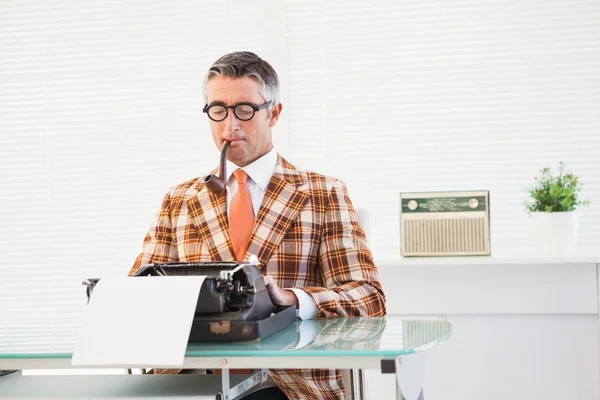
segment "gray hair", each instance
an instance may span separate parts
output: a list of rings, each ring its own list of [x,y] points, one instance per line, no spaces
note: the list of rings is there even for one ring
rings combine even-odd
[[[203,87],[204,99],[207,103],[207,85],[209,80],[215,76],[237,78],[251,77],[259,83],[261,96],[267,101],[271,101],[269,110],[280,102],[279,95],[279,82],[278,75],[270,64],[252,52],[243,51],[226,54],[213,63],[205,77]]]

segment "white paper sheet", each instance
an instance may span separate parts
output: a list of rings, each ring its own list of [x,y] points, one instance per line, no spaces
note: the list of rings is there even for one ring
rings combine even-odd
[[[82,328],[72,359],[72,365],[81,366],[146,367],[177,367],[183,364],[185,353],[200,290],[206,276],[168,276],[166,277],[132,277],[102,278],[95,287],[88,305]]]

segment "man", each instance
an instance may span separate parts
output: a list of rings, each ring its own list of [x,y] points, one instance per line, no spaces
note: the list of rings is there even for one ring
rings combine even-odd
[[[217,196],[207,189],[200,177],[176,186],[165,196],[156,220],[145,237],[143,250],[135,262],[130,274],[143,265],[155,262],[175,262],[248,260],[251,254],[258,257],[270,295],[275,304],[296,305],[301,319],[346,316],[385,316],[385,301],[376,267],[343,182],[339,180],[295,167],[277,153],[272,144],[272,131],[282,112],[278,76],[269,63],[251,52],[238,52],[224,55],[212,65],[204,80],[205,105],[203,112],[207,114],[215,144],[220,151],[227,141],[231,142],[227,154],[227,191]],[[271,370],[269,374],[276,386],[253,394],[259,399],[343,399],[344,393],[340,372],[336,370],[299,370]]]

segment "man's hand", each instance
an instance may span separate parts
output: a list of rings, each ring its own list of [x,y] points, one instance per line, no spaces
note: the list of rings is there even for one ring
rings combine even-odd
[[[277,286],[272,276],[268,275],[264,275],[264,281],[269,294],[272,301],[275,305],[295,305],[297,309],[299,306],[298,299],[294,292],[289,290],[283,289]]]

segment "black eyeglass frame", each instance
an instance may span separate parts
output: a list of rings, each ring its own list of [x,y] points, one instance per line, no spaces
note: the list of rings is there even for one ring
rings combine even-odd
[[[231,106],[226,106],[222,104],[214,104],[210,106],[207,103],[204,107],[202,111],[207,114],[210,119],[216,122],[224,121],[228,117],[229,109],[233,109],[235,117],[241,121],[248,121],[255,117],[256,112],[268,107],[273,101],[268,101],[260,106],[257,106],[251,103],[239,103],[235,105]],[[245,118],[240,118],[236,112],[236,108],[240,106],[249,106],[252,108],[253,112],[250,118],[244,119]],[[211,117],[209,110],[213,107],[218,107],[216,106],[225,108],[225,114],[223,118],[218,120]]]

